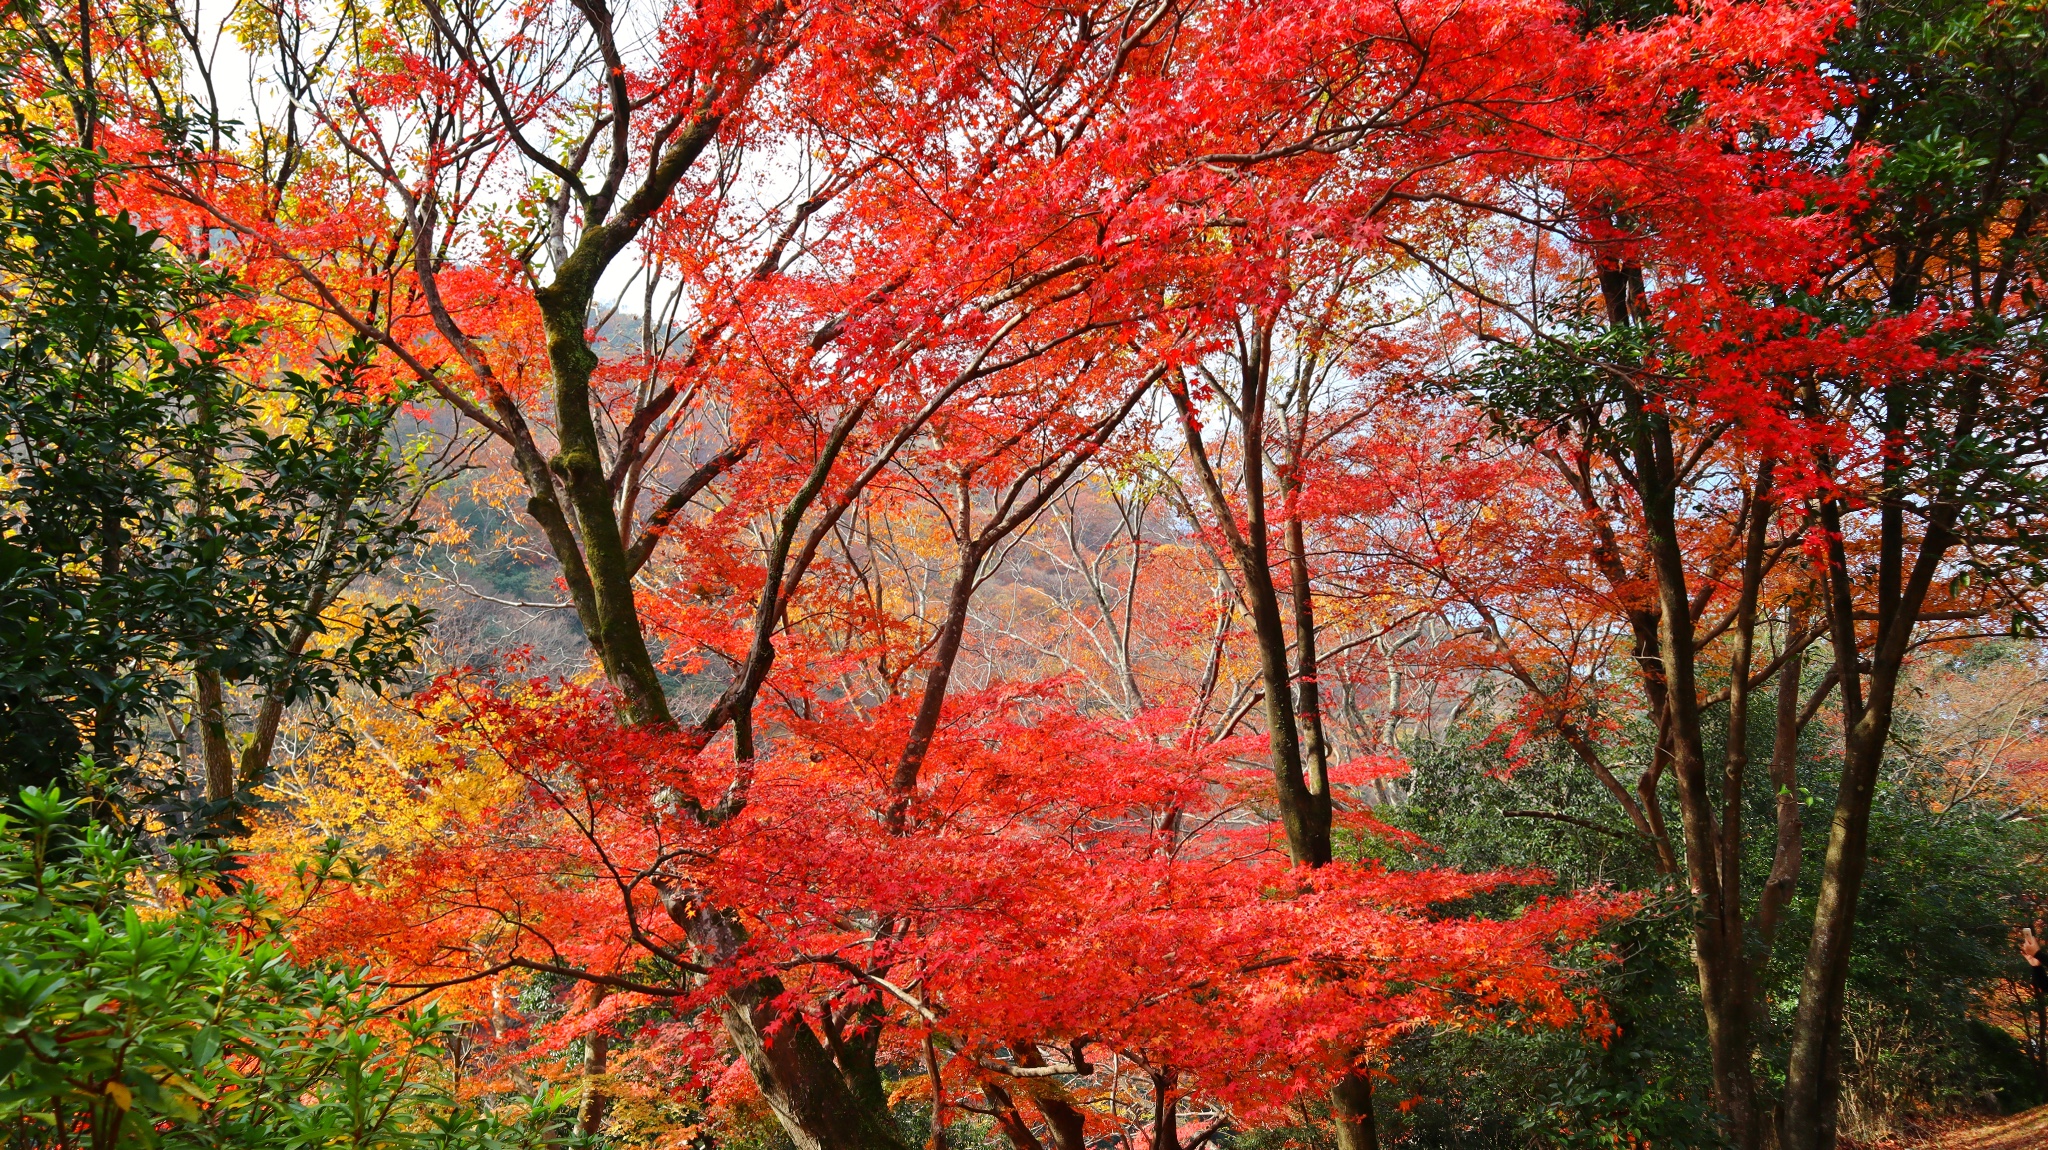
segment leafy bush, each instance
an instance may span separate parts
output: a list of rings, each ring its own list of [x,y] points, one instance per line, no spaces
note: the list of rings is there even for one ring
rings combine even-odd
[[[19,1150],[78,1147],[255,1148],[343,1147],[415,1150],[569,1146],[574,1099],[555,1095],[485,1112],[454,1097],[443,1064],[456,1022],[434,1010],[395,1011],[361,971],[308,969],[293,962],[256,893],[206,894],[219,883],[219,857],[198,845],[177,846],[162,863],[141,858],[135,845],[80,817],[79,805],[51,792],[27,789],[13,815],[0,815],[0,1131]]]

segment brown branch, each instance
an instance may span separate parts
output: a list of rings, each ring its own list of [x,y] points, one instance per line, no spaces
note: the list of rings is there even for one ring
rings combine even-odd
[[[1607,827],[1585,819],[1557,812],[1529,810],[1505,810],[1501,812],[1503,817],[1535,818],[1561,822],[1626,841],[1636,837],[1630,833]]]
[[[747,438],[736,442],[695,469],[650,516],[640,535],[626,550],[627,573],[636,575],[651,557],[665,530],[678,514],[707,486],[751,451],[754,440]]]

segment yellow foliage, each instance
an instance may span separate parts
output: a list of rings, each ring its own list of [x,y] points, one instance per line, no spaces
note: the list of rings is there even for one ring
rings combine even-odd
[[[248,845],[256,851],[304,857],[331,836],[342,839],[351,855],[378,854],[423,841],[449,822],[510,799],[521,783],[494,755],[464,759],[436,737],[436,720],[443,717],[367,696],[336,701],[334,723],[318,734],[304,751],[279,764],[274,783],[262,792],[277,808],[254,826]]]

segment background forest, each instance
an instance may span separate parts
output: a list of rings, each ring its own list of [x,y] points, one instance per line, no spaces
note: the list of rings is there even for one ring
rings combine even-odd
[[[2048,1103],[2048,1002],[2020,935],[2048,915],[2048,650],[2039,638],[2048,561],[2048,8],[2039,1],[1067,0],[659,0],[227,0],[207,4],[9,1],[0,17],[0,747],[0,1125],[9,1146],[1078,1150],[1909,1146],[1944,1126]]]

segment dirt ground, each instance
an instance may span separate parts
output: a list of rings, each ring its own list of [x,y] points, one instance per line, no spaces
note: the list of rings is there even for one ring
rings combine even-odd
[[[2048,1150],[2048,1105],[2013,1116],[1948,1134],[1937,1140],[1926,1143],[1919,1150]]]

